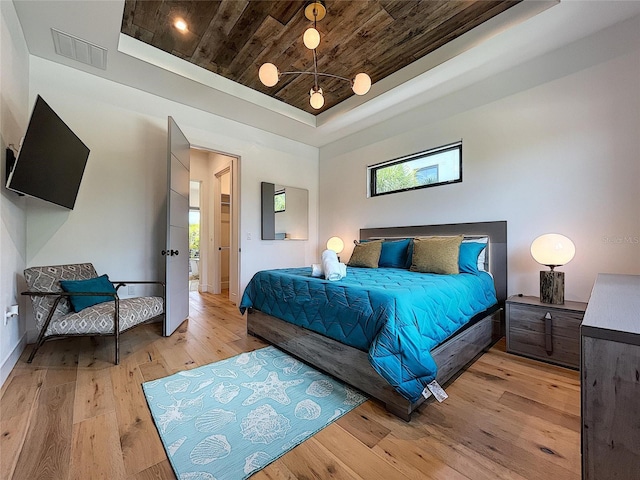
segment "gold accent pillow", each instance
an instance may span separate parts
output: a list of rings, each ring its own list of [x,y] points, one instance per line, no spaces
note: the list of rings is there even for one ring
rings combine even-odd
[[[459,274],[459,269],[458,262],[460,245],[463,239],[463,234],[458,236],[414,238],[414,242],[412,264],[409,270],[424,273],[451,274]]]
[[[357,267],[376,268],[377,269],[383,241],[379,240],[356,244],[347,266]]]

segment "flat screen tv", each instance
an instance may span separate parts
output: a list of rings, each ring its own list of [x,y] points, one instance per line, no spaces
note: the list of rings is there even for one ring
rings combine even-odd
[[[27,130],[16,160],[7,180],[7,188],[16,192],[38,198],[69,209],[73,209],[90,150],[38,94],[30,119]]]

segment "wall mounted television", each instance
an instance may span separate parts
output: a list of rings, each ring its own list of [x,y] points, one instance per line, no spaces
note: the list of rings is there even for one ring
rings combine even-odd
[[[73,210],[90,150],[38,94],[23,141],[14,165],[8,176],[6,187],[14,192],[38,198],[69,209]]]

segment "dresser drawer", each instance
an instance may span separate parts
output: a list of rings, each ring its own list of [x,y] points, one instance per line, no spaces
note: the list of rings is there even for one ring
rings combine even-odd
[[[564,308],[560,305],[532,304],[535,300],[529,297],[507,301],[507,351],[545,361],[578,369],[580,360],[580,326],[585,312],[574,308]]]
[[[510,317],[510,326],[514,328],[544,334],[545,330],[545,318],[547,314],[551,317],[551,320],[554,336],[560,336],[572,338],[578,340],[580,335],[580,325],[583,318],[583,314],[578,312],[571,312],[554,309],[549,309],[511,304],[510,307],[511,312]]]
[[[580,350],[579,339],[573,339],[566,337],[556,336],[552,335],[550,354],[546,349],[546,341],[545,334],[536,332],[515,329],[511,329],[509,333],[509,339],[508,352],[515,353],[558,364],[574,368],[578,368],[580,361]]]

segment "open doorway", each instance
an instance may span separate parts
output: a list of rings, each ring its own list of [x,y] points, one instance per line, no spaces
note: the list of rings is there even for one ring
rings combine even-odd
[[[199,185],[199,238],[197,261],[191,265],[198,270],[197,291],[227,295],[233,303],[237,304],[239,300],[239,273],[240,269],[239,238],[239,158],[198,147],[191,147],[191,180]],[[189,230],[195,230],[195,226]]]
[[[200,198],[201,182],[192,180],[190,183],[189,208],[189,291],[200,291],[200,237],[201,224],[200,205],[201,201]]]

